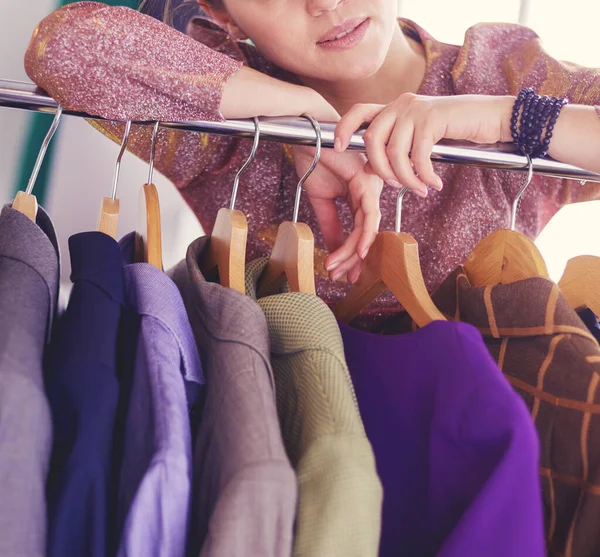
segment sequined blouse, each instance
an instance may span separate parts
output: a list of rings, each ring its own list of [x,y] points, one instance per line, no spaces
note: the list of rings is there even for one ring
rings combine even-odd
[[[277,78],[297,84],[299,80],[263,57],[250,43],[236,41],[210,20],[197,17],[190,22],[185,35],[150,17],[127,8],[87,2],[66,5],[45,18],[36,28],[25,57],[25,68],[31,79],[67,108],[118,120],[224,120],[218,109],[224,84],[243,64]],[[522,87],[531,87],[541,94],[567,96],[572,103],[600,105],[600,71],[554,60],[545,52],[538,36],[530,29],[515,24],[489,23],[472,26],[466,33],[463,46],[441,43],[412,21],[399,19],[402,31],[423,45],[427,61],[425,75],[418,94],[440,96],[465,94],[516,95]],[[462,264],[477,242],[493,231],[508,226],[511,203],[522,181],[521,173],[437,163],[435,169],[446,185],[441,193],[433,192],[425,199],[405,195],[402,227],[419,241],[422,268],[427,287],[433,292],[457,265]],[[218,209],[228,205],[235,173],[250,153],[252,140],[163,129],[159,134],[156,167],[174,183],[207,232],[211,231]],[[245,212],[249,227],[247,256],[250,260],[270,254],[279,222],[291,219],[297,180],[291,146],[267,141],[260,143],[255,161],[241,179],[236,208]],[[521,203],[517,228],[534,239],[563,204],[600,198],[600,186],[589,184],[582,188],[577,181],[535,176]],[[314,230],[317,294],[330,304],[338,302],[348,289],[348,283],[329,281],[322,265],[327,253],[310,203],[303,197],[299,218]],[[395,190],[385,187],[381,197],[381,230],[394,229]],[[399,308],[391,294],[383,294],[366,310],[364,324]],[[134,127],[129,150],[147,161],[150,138],[150,127]],[[91,122],[112,140],[120,141],[124,124]],[[341,200],[338,205],[346,234],[352,229],[351,213]]]

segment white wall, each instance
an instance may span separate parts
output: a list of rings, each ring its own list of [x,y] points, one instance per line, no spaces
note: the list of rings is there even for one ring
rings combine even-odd
[[[82,121],[66,117],[61,127],[55,162],[51,178],[52,191],[46,204],[55,221],[64,255],[68,253],[65,242],[72,233],[94,228],[101,197],[110,194],[113,169],[118,147]],[[591,3],[586,0],[572,0],[566,5],[558,0],[531,0],[531,25],[542,37],[549,52],[558,58],[600,67],[600,50],[597,46],[597,23],[600,19],[600,3]],[[517,21],[520,0],[401,0],[402,14],[416,21],[441,41],[461,44],[465,29],[479,21]],[[538,242],[553,278],[558,279],[568,258],[579,253],[600,254],[600,241],[597,235],[596,224],[600,215],[600,202],[565,208],[544,231]],[[27,80],[22,67],[22,59],[31,33],[37,22],[53,8],[54,0],[17,1],[0,0],[0,78]],[[162,210],[165,260],[166,267],[182,258],[188,243],[201,232],[200,226],[175,189],[158,174],[155,180],[159,189]],[[0,201],[7,201],[12,193],[19,156],[28,120],[28,114],[15,110],[0,109]],[[145,180],[147,171],[144,163],[126,153],[123,163],[119,191],[121,202],[120,235],[135,228],[138,189]],[[68,257],[63,257],[63,279],[68,281],[69,269]]]

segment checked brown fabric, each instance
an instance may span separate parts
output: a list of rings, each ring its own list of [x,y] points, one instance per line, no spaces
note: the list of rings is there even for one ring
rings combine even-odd
[[[510,383],[522,395],[529,407],[541,441],[540,471],[544,506],[548,555],[570,557],[598,557],[600,551],[600,346],[561,294],[557,285],[547,279],[533,278],[510,284],[476,288],[471,286],[463,268],[453,272],[433,296],[437,306],[449,318],[469,323],[479,329],[489,350]]]

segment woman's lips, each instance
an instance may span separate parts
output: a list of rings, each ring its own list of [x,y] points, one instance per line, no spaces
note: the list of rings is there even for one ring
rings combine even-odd
[[[352,48],[363,39],[368,29],[370,23],[370,19],[366,19],[352,30],[341,38],[332,40],[323,41],[317,43],[318,46],[329,50],[346,50]]]

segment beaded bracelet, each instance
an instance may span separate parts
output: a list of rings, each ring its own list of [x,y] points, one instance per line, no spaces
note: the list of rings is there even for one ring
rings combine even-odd
[[[562,108],[569,103],[567,99],[537,95],[533,89],[525,88],[520,91],[514,104],[511,120],[511,133],[514,143],[518,145],[522,152],[534,157],[542,157],[546,155],[549,147],[555,125]],[[545,128],[546,134],[542,141],[542,135]]]

